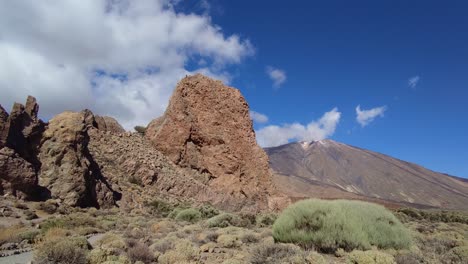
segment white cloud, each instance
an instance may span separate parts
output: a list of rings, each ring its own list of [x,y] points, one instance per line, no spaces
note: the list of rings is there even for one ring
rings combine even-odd
[[[356,110],[356,119],[359,124],[363,127],[368,125],[371,122],[378,116],[383,117],[384,113],[387,109],[387,107],[385,106],[378,107],[367,110],[361,110],[360,105],[358,105],[355,110]]]
[[[266,69],[266,71],[268,75],[273,82],[273,86],[276,88],[278,88],[286,81],[287,77],[285,71],[284,71],[280,69],[274,68],[270,66],[269,65]]]
[[[293,140],[302,141],[322,140],[334,134],[336,128],[340,120],[341,114],[336,107],[330,111],[325,113],[319,120],[313,121],[306,125],[298,124],[300,123],[286,124],[281,126],[273,125],[267,126],[257,131],[256,130],[257,141],[261,147],[272,147],[285,144]]]
[[[259,123],[267,123],[268,121],[268,116],[265,115],[252,110],[250,112],[250,116],[253,121]]]
[[[240,63],[244,58],[253,54],[253,48],[249,41],[234,35],[225,36],[219,27],[213,24],[208,15],[184,14],[176,11],[173,7],[174,0],[79,0],[44,1],[26,0],[16,0],[3,2],[0,11],[0,103],[8,109],[14,101],[23,102],[28,94],[36,96],[41,106],[41,115],[46,118],[65,110],[80,110],[87,107],[97,113],[114,116],[128,129],[136,125],[145,125],[152,119],[162,114],[174,87],[179,79],[195,72],[200,72],[225,81],[229,81],[229,74],[223,70],[225,65]],[[198,70],[188,71],[184,66],[192,59],[205,61]]]
[[[409,87],[415,89],[418,84],[420,80],[420,76],[418,75],[416,76],[414,76],[408,79],[408,85]]]

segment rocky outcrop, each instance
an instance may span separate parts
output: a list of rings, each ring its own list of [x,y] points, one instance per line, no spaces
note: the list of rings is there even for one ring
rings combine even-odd
[[[111,117],[106,116],[102,116],[96,115],[95,118],[96,125],[98,129],[104,131],[108,131],[112,133],[117,133],[115,134],[124,133],[125,129],[119,124],[117,120]]]
[[[99,167],[95,162],[89,152],[88,147],[89,140],[88,129],[92,128],[95,124],[94,116],[88,109],[81,112],[65,112],[56,116],[49,122],[47,130],[44,132],[39,157],[42,163],[39,180],[39,184],[49,190],[52,198],[60,199],[64,203],[71,206],[82,206],[106,207],[113,206],[120,196],[101,174]]]
[[[14,104],[9,116],[1,106],[0,108],[0,146],[1,150],[0,157],[0,166],[1,170],[0,175],[0,191],[3,193],[10,193],[16,196],[27,198],[31,197],[36,192],[35,187],[37,184],[37,173],[41,165],[37,157],[41,136],[46,125],[38,118],[38,113],[39,107],[34,97],[28,96],[25,106],[19,103]]]
[[[23,198],[29,198],[35,194],[37,189],[37,174],[33,165],[22,158],[12,149],[6,147],[0,148],[0,193],[8,193],[16,197]]]
[[[209,175],[209,179],[207,183],[213,190],[234,196],[242,201],[253,200],[260,206],[267,207],[267,199],[274,191],[271,182],[271,176],[269,171],[268,158],[264,151],[257,145],[252,123],[249,114],[249,107],[239,90],[224,85],[220,82],[201,75],[187,77],[180,81],[171,98],[167,109],[163,116],[150,122],[146,131],[146,136],[156,148],[179,166],[190,168]]]

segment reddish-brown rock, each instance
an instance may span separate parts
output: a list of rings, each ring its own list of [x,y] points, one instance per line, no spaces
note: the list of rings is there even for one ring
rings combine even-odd
[[[95,115],[95,119],[97,128],[100,130],[104,131],[108,131],[112,133],[116,133],[117,134],[126,132],[125,131],[125,129],[119,124],[117,120],[111,117]]]
[[[201,75],[196,75],[182,79],[178,84],[171,98],[167,109],[163,116],[152,121],[148,126],[146,136],[156,148],[180,166],[191,168],[211,175],[208,184],[213,190],[234,196],[239,199],[256,201],[260,207],[266,207],[268,198],[273,192],[267,154],[257,145],[247,102],[237,89],[223,85],[222,81],[217,81]]]

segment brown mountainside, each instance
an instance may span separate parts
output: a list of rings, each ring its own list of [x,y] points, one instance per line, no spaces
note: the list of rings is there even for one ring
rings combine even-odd
[[[274,180],[276,185],[290,196],[297,197],[339,198],[360,199],[368,199],[409,204],[458,209],[468,209],[468,183],[455,177],[435,172],[414,164],[396,159],[389,156],[340,143],[330,140],[321,140],[321,141],[293,143],[266,149],[270,159],[270,166],[275,171]]]

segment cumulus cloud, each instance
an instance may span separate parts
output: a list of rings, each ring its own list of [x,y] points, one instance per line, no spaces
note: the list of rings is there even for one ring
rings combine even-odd
[[[414,76],[408,79],[408,85],[409,87],[415,89],[418,84],[420,80],[420,76],[416,75],[418,76]]]
[[[268,121],[268,116],[265,115],[252,110],[250,112],[250,116],[253,121],[259,123],[267,123]]]
[[[278,88],[286,81],[287,77],[285,71],[284,71],[280,69],[274,68],[270,66],[269,65],[266,69],[266,71],[268,75],[273,82],[273,87]]]
[[[152,119],[162,114],[166,107],[169,98],[178,80],[186,75],[200,72],[225,81],[229,81],[229,74],[224,70],[226,65],[240,63],[244,58],[253,54],[253,48],[249,41],[236,35],[225,35],[219,27],[213,24],[209,16],[182,13],[174,8],[178,0],[79,0],[46,1],[24,0],[16,0],[3,3],[0,13],[0,103],[7,108],[11,107],[13,101],[24,101],[28,94],[36,96],[41,106],[41,116],[48,118],[64,110],[80,110],[87,107],[100,114],[115,116],[127,129],[137,125],[145,125]],[[190,71],[184,66],[193,59],[206,61],[196,69]]]
[[[273,125],[267,126],[257,131],[256,130],[257,141],[261,147],[272,147],[282,145],[292,141],[311,141],[324,139],[333,135],[340,120],[341,114],[336,107],[331,110],[332,111],[327,112],[318,120],[313,121],[306,125],[298,124],[300,123],[286,124],[281,126]]]
[[[383,117],[384,113],[387,109],[387,107],[385,106],[378,107],[367,110],[361,110],[360,106],[359,104],[356,108],[356,119],[359,124],[363,127],[367,126],[370,123],[377,117]]]

